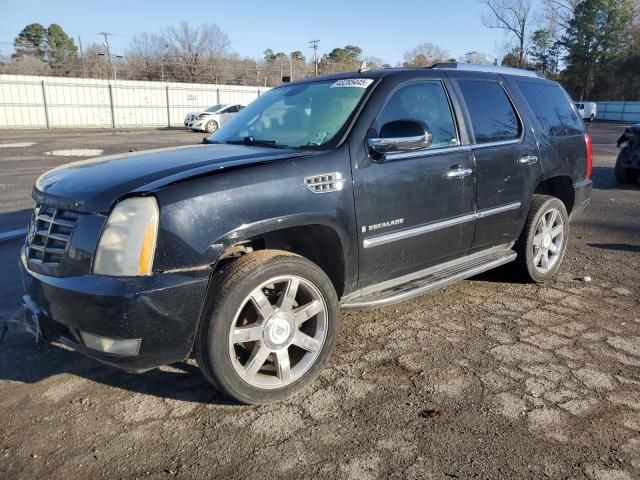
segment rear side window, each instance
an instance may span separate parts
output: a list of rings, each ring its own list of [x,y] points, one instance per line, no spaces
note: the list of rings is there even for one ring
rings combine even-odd
[[[533,111],[541,126],[543,131],[547,136],[556,137],[578,135],[584,134],[583,126],[569,100],[566,95],[559,86],[526,82],[518,82],[520,89]],[[575,104],[580,109],[584,109],[584,104]]]
[[[498,82],[479,80],[460,80],[459,85],[470,115],[477,144],[513,140],[519,138],[522,131],[522,126],[511,102],[503,88]]]

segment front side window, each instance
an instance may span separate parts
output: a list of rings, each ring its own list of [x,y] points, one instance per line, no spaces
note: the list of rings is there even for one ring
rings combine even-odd
[[[451,109],[444,87],[440,81],[422,81],[405,85],[396,90],[386,103],[375,122],[373,127],[380,133],[386,123],[401,120],[412,120],[425,123],[432,135],[432,144],[429,148],[441,148],[459,145],[459,142]]]
[[[244,108],[225,126],[207,139],[215,143],[245,143],[249,138],[257,144],[303,148],[330,148],[338,142],[348,123],[367,91],[373,83],[372,79],[357,78],[353,79],[329,80],[289,85],[272,89]]]
[[[575,111],[572,107],[567,96],[559,86],[550,84],[544,84],[529,82],[518,82],[518,86],[529,104],[540,124],[544,133],[548,136],[553,137],[580,135],[584,133],[583,125]],[[576,104],[579,110],[584,110],[585,104]]]
[[[459,85],[470,115],[476,142],[478,144],[513,140],[520,138],[522,127],[513,106],[504,89],[498,82],[481,80],[460,80]]]

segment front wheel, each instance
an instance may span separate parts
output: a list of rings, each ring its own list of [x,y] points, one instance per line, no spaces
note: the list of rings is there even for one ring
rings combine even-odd
[[[568,240],[569,226],[569,219],[564,203],[557,198],[543,195],[534,195],[524,228],[514,248],[518,254],[515,265],[519,273],[525,280],[540,283],[550,280],[555,274],[559,268],[564,256]]]
[[[219,127],[218,123],[214,120],[209,120],[205,125],[205,131],[208,133],[213,133],[217,131]]]
[[[213,276],[206,309],[196,343],[196,358],[204,374],[213,385],[227,395],[243,403],[260,404],[275,402],[289,397],[314,380],[328,361],[335,346],[339,330],[340,317],[337,296],[330,280],[318,266],[303,257],[282,251],[266,250],[247,254],[224,267]]]

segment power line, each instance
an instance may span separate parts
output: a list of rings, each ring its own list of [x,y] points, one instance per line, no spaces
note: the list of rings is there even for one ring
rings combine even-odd
[[[108,32],[100,32],[104,37],[105,41],[104,44],[106,49],[106,53],[108,57],[108,59],[109,65],[112,71],[114,80],[116,80],[116,71],[114,67],[113,66],[111,58],[111,53],[108,36],[112,34]]]
[[[317,49],[318,50],[319,39],[317,39],[309,41],[310,46],[314,51],[314,58],[315,72],[315,76],[319,75],[318,74]]]

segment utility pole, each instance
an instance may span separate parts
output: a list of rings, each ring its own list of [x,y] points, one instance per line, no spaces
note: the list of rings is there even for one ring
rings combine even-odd
[[[318,44],[320,40],[316,39],[316,40],[309,41],[310,46],[314,51],[314,56],[315,76],[319,75],[318,74],[318,67],[317,56]]]
[[[83,49],[82,45],[81,36],[78,36],[79,47],[81,60],[82,69],[83,73],[83,77],[86,77],[86,70],[84,58],[83,53]]]
[[[104,40],[104,45],[105,47],[109,65],[113,75],[114,80],[116,80],[116,73],[112,63],[110,46],[108,37],[111,35],[109,32],[99,32],[104,36],[105,42]]]

